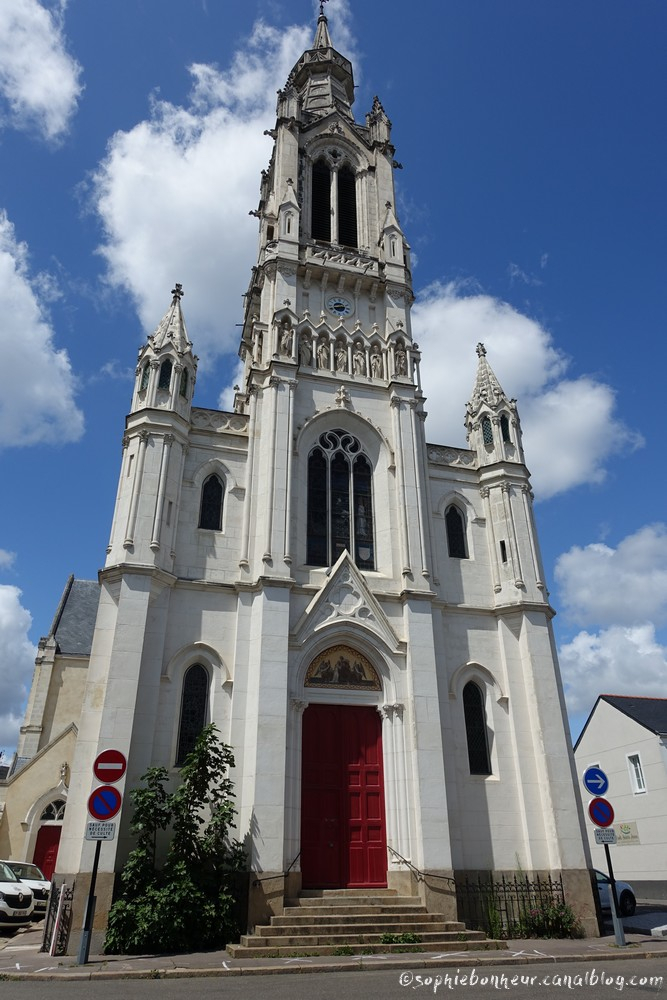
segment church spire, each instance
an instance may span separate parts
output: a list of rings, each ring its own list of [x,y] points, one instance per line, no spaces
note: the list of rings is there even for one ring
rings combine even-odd
[[[329,34],[327,17],[324,13],[324,3],[329,0],[321,0],[320,5],[320,13],[318,19],[316,32],[312,48],[312,50],[333,48],[332,42]]]
[[[181,284],[176,283],[172,291],[172,303],[163,317],[151,338],[154,350],[159,351],[167,344],[172,344],[179,356],[191,350],[193,343],[189,340],[181,306],[181,302],[184,292]]]
[[[335,50],[329,33],[327,17],[324,13],[324,4],[328,0],[322,0],[312,49],[304,52],[292,70],[284,92],[278,92],[283,99],[293,88],[299,96],[303,113],[314,118],[320,118],[336,110],[352,120],[351,106],[354,100],[354,86],[352,66],[347,59]]]
[[[524,462],[520,426],[516,402],[507,396],[488,361],[484,344],[479,342],[476,349],[478,360],[476,378],[471,397],[466,407],[466,425],[470,447],[477,452],[479,465],[487,465],[502,461]]]

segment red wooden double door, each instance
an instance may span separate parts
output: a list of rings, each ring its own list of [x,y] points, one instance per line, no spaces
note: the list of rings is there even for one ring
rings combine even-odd
[[[387,864],[382,756],[381,720],[375,708],[332,705],[309,705],[303,716],[302,747],[301,869],[303,888],[378,887],[386,886]]]

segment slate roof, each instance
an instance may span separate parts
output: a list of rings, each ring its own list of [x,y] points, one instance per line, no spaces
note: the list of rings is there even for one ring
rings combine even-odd
[[[78,580],[71,576],[68,580],[49,634],[55,637],[59,654],[84,656],[90,654],[100,592],[98,581]]]
[[[603,695],[599,697],[657,735],[667,735],[667,698],[657,698],[634,696]]]

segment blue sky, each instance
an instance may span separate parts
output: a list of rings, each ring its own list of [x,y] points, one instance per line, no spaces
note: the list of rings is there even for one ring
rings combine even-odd
[[[395,128],[399,217],[412,248],[415,286],[414,334],[423,352],[429,442],[463,446],[463,407],[472,387],[479,339],[507,393],[518,398],[538,519],[574,736],[600,692],[667,695],[667,547],[662,396],[665,361],[665,121],[667,8],[662,0],[444,0],[439,4],[330,0],[326,7],[335,46],[354,61],[359,120],[378,94]],[[39,636],[47,633],[68,574],[93,579],[105,557],[136,353],[168,307],[172,285],[182,281],[187,328],[201,358],[195,403],[226,408],[236,371],[237,325],[255,251],[259,171],[268,164],[276,91],[314,32],[316,5],[310,0],[261,0],[243,5],[217,0],[50,0],[3,0],[0,9],[0,353],[3,365],[0,430],[0,745],[14,749]]]

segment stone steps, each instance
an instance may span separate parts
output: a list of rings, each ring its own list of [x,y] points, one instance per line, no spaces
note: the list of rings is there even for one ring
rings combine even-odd
[[[242,936],[240,943],[228,945],[227,951],[234,958],[283,957],[334,955],[387,954],[407,952],[443,952],[506,948],[505,942],[489,941],[481,931],[468,931],[463,923],[444,920],[441,915],[430,913],[413,897],[400,897],[391,890],[380,890],[373,894],[366,890],[310,890],[303,893],[299,898],[286,901],[284,914],[273,917],[269,925],[257,927],[254,934]]]

